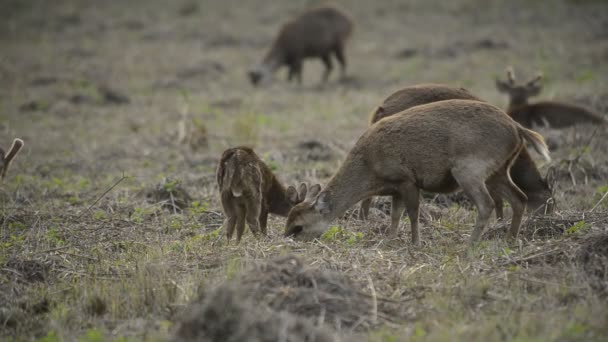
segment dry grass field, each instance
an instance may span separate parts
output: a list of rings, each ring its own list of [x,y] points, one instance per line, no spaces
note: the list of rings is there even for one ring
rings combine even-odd
[[[608,2],[600,0],[501,1],[343,0],[335,2],[352,14],[357,26],[347,48],[348,78],[339,81],[336,69],[325,86],[320,85],[321,61],[305,61],[303,86],[287,83],[284,69],[266,86],[253,88],[245,75],[249,67],[259,62],[283,21],[319,1],[207,0],[160,1],[4,0],[0,4],[0,145],[6,150],[15,136],[26,141],[0,189],[0,340],[5,341],[402,341],[604,341],[608,340],[608,146],[608,128],[580,126],[559,130],[539,129],[546,138],[554,160],[548,165],[533,153],[543,174],[550,172],[558,210],[552,215],[526,215],[518,241],[510,243],[503,239],[508,222],[492,220],[480,246],[470,251],[467,244],[476,213],[463,196],[424,196],[421,227],[422,247],[412,247],[407,216],[398,239],[388,240],[383,233],[389,222],[387,199],[377,199],[373,206],[369,223],[356,220],[357,207],[351,209],[316,242],[297,242],[283,237],[284,218],[270,216],[268,239],[255,239],[248,231],[239,245],[225,243],[215,171],[222,150],[240,144],[252,145],[285,184],[326,183],[367,125],[370,112],[388,95],[403,86],[435,81],[460,86],[504,109],[508,99],[496,91],[494,83],[511,64],[522,79],[543,71],[543,92],[537,98],[579,103],[608,114]]]

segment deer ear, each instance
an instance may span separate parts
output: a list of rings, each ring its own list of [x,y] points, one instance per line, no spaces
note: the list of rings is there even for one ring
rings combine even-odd
[[[294,204],[299,202],[298,193],[295,188],[294,186],[289,186],[286,190],[286,194],[289,201]]]
[[[308,187],[307,183],[303,182],[299,185],[298,189],[297,194],[298,192],[298,201],[301,202],[305,200],[306,198]]]
[[[328,200],[328,194],[327,192],[323,192],[319,194],[319,195],[316,199],[314,206],[315,210],[322,214],[326,214],[329,213],[330,209],[330,204]]]
[[[499,92],[505,93],[509,93],[511,86],[507,83],[501,80],[497,79],[496,80],[496,87]]]
[[[312,199],[316,197],[319,193],[321,190],[321,186],[320,184],[316,184],[310,187],[309,186],[307,197],[306,195],[306,199]]]

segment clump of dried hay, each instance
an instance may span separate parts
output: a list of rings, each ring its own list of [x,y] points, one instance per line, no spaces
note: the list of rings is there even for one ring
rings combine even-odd
[[[317,334],[321,341],[329,340],[329,336],[311,323],[330,325],[337,330],[347,329],[352,331],[369,329],[384,324],[395,323],[409,318],[404,303],[378,298],[373,291],[371,295],[366,294],[357,289],[353,281],[338,273],[315,269],[305,266],[302,260],[294,256],[285,256],[256,266],[249,272],[202,295],[195,307],[196,316],[201,318],[183,320],[177,335],[184,336],[217,334],[220,330],[229,335],[223,335],[223,340],[233,340],[231,336],[246,336],[248,340],[257,340],[249,334],[260,334],[259,341],[280,340],[278,333],[283,330],[285,334],[299,334],[285,339],[290,341],[307,340],[316,340],[301,334]],[[265,334],[274,334],[269,340]]]
[[[223,287],[219,287],[204,297],[202,301],[192,306],[189,311],[181,322],[175,338],[180,341],[224,341],[228,342],[251,341],[287,341],[291,342],[308,341],[328,342],[337,340],[329,331],[323,328],[314,326],[310,321],[301,319],[294,315],[284,312],[275,312],[266,307],[256,305],[249,300],[243,300],[243,289],[235,284],[231,284]]]
[[[584,238],[580,245],[576,254],[576,262],[583,268],[589,279],[591,287],[603,296],[608,296],[608,230],[600,233],[590,234]]]

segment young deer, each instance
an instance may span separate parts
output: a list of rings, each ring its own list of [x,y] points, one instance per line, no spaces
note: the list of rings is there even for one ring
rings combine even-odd
[[[370,124],[373,124],[381,119],[406,110],[415,106],[444,100],[457,99],[483,101],[475,96],[465,89],[442,84],[422,84],[403,88],[386,98],[380,106],[373,112]],[[510,170],[510,175],[513,181],[528,197],[527,208],[533,211],[542,209],[547,212],[553,211],[553,201],[552,192],[546,180],[542,178],[527,149],[523,149]],[[359,218],[364,220],[368,217],[372,199],[368,198],[362,201],[359,214]],[[501,196],[496,193],[494,198],[497,218],[503,219],[503,202]]]
[[[255,153],[250,147],[235,147],[224,151],[217,170],[217,177],[223,210],[226,217],[224,224],[228,241],[230,240],[236,227],[237,235],[237,244],[241,240],[245,227],[245,221],[249,226],[253,234],[257,234],[261,230],[262,234],[266,235],[267,217],[269,213],[285,217],[294,205],[303,201],[307,195],[312,196],[316,195],[321,188],[319,184],[312,186],[309,190],[306,183],[299,184],[299,192],[291,185],[286,190],[269,168]]]
[[[509,95],[510,101],[508,106],[507,113],[516,121],[526,127],[532,128],[534,125],[541,126],[548,126],[554,128],[563,128],[582,123],[607,124],[608,122],[602,115],[591,109],[579,105],[564,103],[553,101],[542,101],[531,104],[528,103],[528,98],[539,94],[542,88],[540,82],[542,78],[541,73],[527,82],[517,84],[513,70],[510,66],[507,70],[507,81],[496,79],[496,87],[498,91]]]
[[[470,240],[472,245],[478,241],[495,206],[491,193],[498,194],[507,199],[513,209],[513,214],[509,237],[517,237],[525,208],[526,196],[510,179],[509,170],[527,141],[546,159],[550,159],[546,145],[541,135],[518,124],[499,109],[487,103],[467,100],[447,100],[413,107],[402,113],[381,120],[367,129],[348,154],[344,162],[325,187],[314,199],[305,201],[297,205],[290,211],[286,224],[285,235],[307,238],[316,237],[324,231],[329,223],[358,201],[373,195],[392,195],[391,224],[389,230],[391,236],[396,235],[402,213],[406,207],[411,222],[412,242],[419,245],[418,219],[420,190],[438,193],[453,192],[460,186],[478,209],[477,220]]]
[[[271,48],[264,58],[262,63],[248,72],[251,83],[255,86],[284,65],[288,67],[288,82],[295,77],[298,83],[302,84],[302,67],[304,59],[317,57],[321,59],[325,67],[322,81],[326,83],[333,68],[331,56],[334,55],[340,64],[342,77],[345,75],[346,63],[344,52],[344,47],[353,30],[353,22],[349,15],[335,7],[323,6],[310,9],[289,21],[283,25]]]
[[[16,137],[13,141],[8,153],[5,154],[4,150],[0,147],[0,182],[4,180],[4,176],[5,177],[10,164],[13,159],[18,153],[24,145],[24,141]]]

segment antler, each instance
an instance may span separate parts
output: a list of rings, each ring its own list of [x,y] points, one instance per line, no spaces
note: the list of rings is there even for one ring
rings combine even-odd
[[[541,72],[538,72],[536,76],[528,82],[528,85],[533,85],[538,82],[543,78],[543,76]]]
[[[508,66],[506,69],[508,81],[511,85],[515,84],[515,79],[514,70],[512,66]]]

